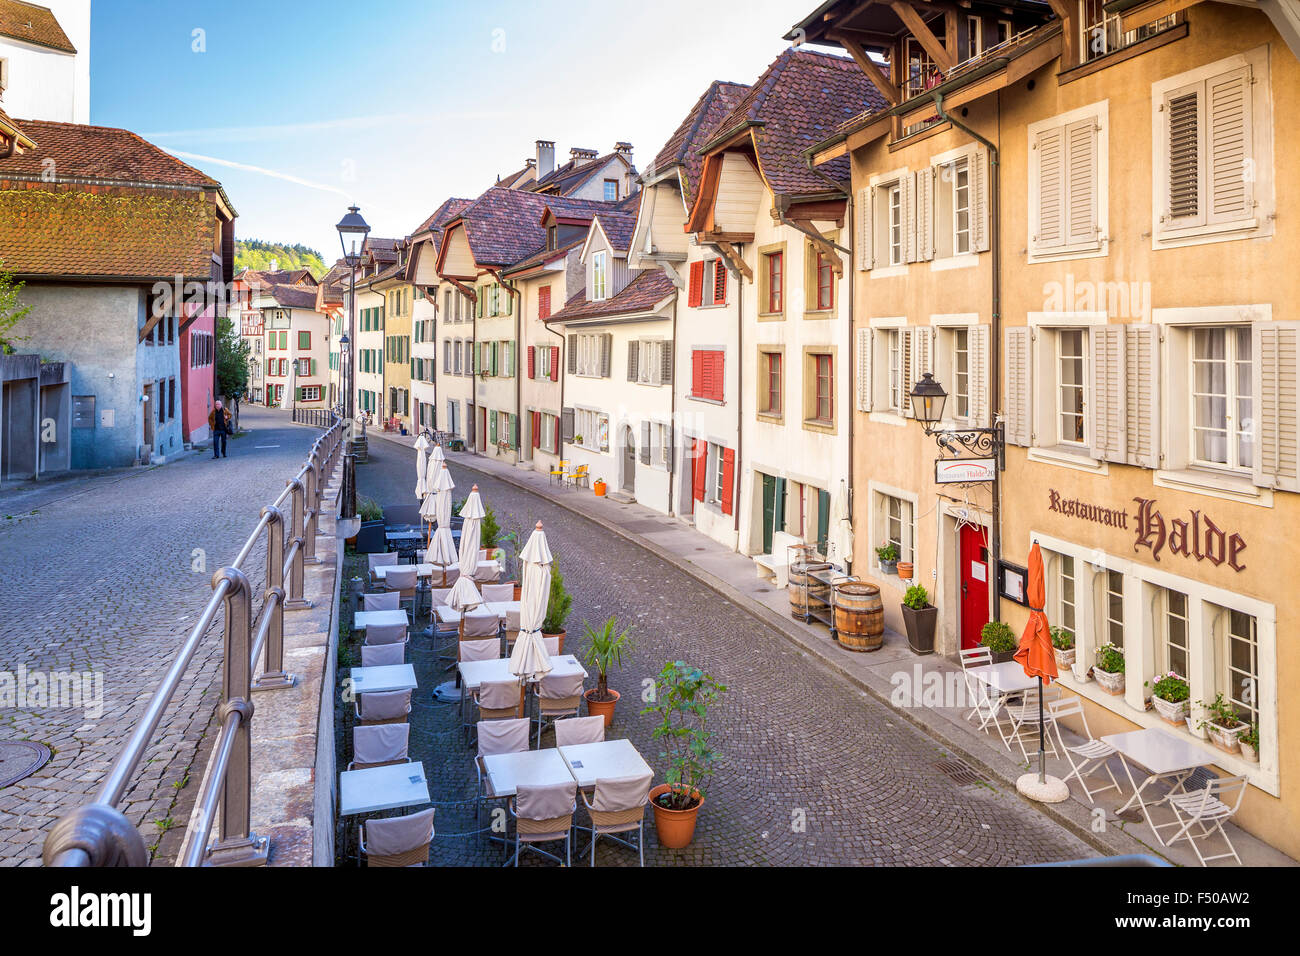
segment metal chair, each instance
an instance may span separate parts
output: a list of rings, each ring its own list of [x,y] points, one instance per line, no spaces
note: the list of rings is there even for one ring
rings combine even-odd
[[[400,610],[400,593],[393,591],[378,593],[366,593],[362,595],[362,611]]]
[[[537,690],[537,746],[540,747],[540,740],[544,725],[549,720],[553,722],[560,717],[577,717],[580,712],[581,703],[583,698],[584,678],[582,673],[557,677],[548,675],[539,682]]]
[[[364,725],[405,723],[411,711],[411,690],[359,694],[356,698],[355,714],[358,721]]]
[[[430,847],[434,834],[434,823],[435,807],[409,815],[393,818],[368,819],[363,823],[360,846],[368,867],[406,867],[427,865]]]
[[[1245,775],[1210,780],[1203,788],[1191,792],[1173,793],[1166,798],[1174,812],[1178,829],[1167,842],[1168,846],[1180,839],[1188,840],[1201,865],[1206,866],[1210,860],[1233,858],[1240,866],[1242,862],[1224,828],[1224,824],[1235,815],[1243,799],[1247,783]],[[1209,856],[1203,855],[1196,841],[1205,841],[1217,832],[1224,840],[1229,852]],[[1193,825],[1199,828],[1197,832],[1192,831]]]
[[[370,581],[372,585],[378,584],[379,580],[375,573],[377,568],[398,565],[399,563],[399,555],[395,552],[381,552],[367,555],[368,561]]]
[[[1116,749],[1106,742],[1092,738],[1080,697],[1071,697],[1067,699],[1053,701],[1046,705],[1051,714],[1052,721],[1061,749],[1061,754],[1071,767],[1071,773],[1064,778],[1065,783],[1074,777],[1078,780],[1089,802],[1095,804],[1093,793],[1114,789],[1120,792],[1120,787],[1107,763],[1108,758],[1116,753]],[[1062,735],[1060,720],[1065,717],[1077,717],[1081,723],[1085,740],[1083,744],[1072,746],[1066,744]],[[1083,777],[1103,769],[1111,782],[1106,786],[1089,788]],[[1082,758],[1076,763],[1075,757]]]
[[[604,716],[576,717],[556,720],[554,724],[556,748],[583,744],[603,742],[605,738],[606,725]]]
[[[625,847],[637,849],[640,865],[644,867],[644,813],[652,780],[651,773],[640,776],[597,780],[593,799],[589,801],[583,792],[582,799],[591,823],[590,832],[590,863],[594,868],[596,842],[602,836]],[[636,845],[614,835],[637,833]]]
[[[509,802],[509,812],[516,819],[514,864],[517,868],[521,850],[526,849],[559,863],[559,857],[538,848],[536,844],[563,841],[565,848],[564,866],[571,865],[571,835],[576,807],[577,782],[572,780],[566,782],[536,786],[518,785],[516,797]]]
[[[397,666],[405,663],[406,640],[394,643],[365,644],[361,648],[362,667]]]
[[[528,718],[482,722],[477,728],[477,751],[475,766],[477,778],[476,817],[476,830],[482,830],[482,811],[489,801],[499,799],[492,790],[483,758],[490,756],[525,752],[529,750],[530,729]]]
[[[1013,739],[1020,746],[1025,760],[1029,761],[1029,750],[1026,746],[1026,741],[1038,741],[1040,733],[1039,721],[1040,717],[1039,688],[1033,688],[1024,692],[1021,701],[1004,705],[1003,709],[1006,713],[1010,722],[1010,728],[1003,736],[1004,743],[1010,750]],[[1050,704],[1059,699],[1061,691],[1058,685],[1042,688],[1042,720],[1044,725],[1041,731],[1042,740],[1045,752],[1058,756],[1050,731],[1055,719]]]
[[[361,725],[353,728],[353,760],[346,766],[349,771],[409,762],[409,723]]]
[[[365,646],[375,647],[385,645],[396,645],[402,647],[404,652],[405,645],[409,642],[407,626],[401,624],[393,625],[372,625],[366,629]]]

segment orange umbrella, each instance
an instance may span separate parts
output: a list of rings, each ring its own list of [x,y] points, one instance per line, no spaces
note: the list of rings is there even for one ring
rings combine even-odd
[[[1023,666],[1026,676],[1043,678],[1048,684],[1059,677],[1047,618],[1044,612],[1045,598],[1045,575],[1040,546],[1035,541],[1029,554],[1027,595],[1030,608],[1030,618],[1014,657]]]

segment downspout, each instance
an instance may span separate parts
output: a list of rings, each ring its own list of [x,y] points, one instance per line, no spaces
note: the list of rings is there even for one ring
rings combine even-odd
[[[512,298],[516,299],[514,338],[516,349],[514,372],[516,399],[516,416],[517,444],[516,448],[517,464],[523,463],[522,420],[522,391],[520,369],[520,339],[523,304],[522,292],[513,286],[498,272],[491,273]]]
[[[669,475],[667,512],[671,517],[674,513],[674,494],[676,475],[677,427],[677,404],[676,400],[677,378],[675,373],[676,359],[678,306],[680,297],[680,293],[673,299],[672,328],[672,340],[674,351],[672,358],[674,369],[673,381],[670,390],[670,447],[667,455]]]
[[[992,256],[990,353],[990,409],[1001,440],[1001,312],[1000,183],[999,149],[995,144],[946,112],[943,105],[943,93],[936,91],[933,96],[937,115],[982,144],[989,151],[990,175],[990,249]],[[1005,459],[1004,445],[999,441],[998,455],[999,459],[992,484],[992,523],[991,534],[992,570],[995,575],[1001,559],[1001,474]],[[995,592],[991,617],[995,621],[1000,620],[1000,601]]]
[[[560,434],[561,440],[556,442],[556,452],[557,462],[563,459],[562,423],[563,419],[565,386],[567,377],[567,367],[568,357],[566,353],[567,345],[567,339],[565,334],[551,327],[549,318],[543,322],[543,327],[549,332],[559,338],[561,343],[560,350],[561,358],[557,374],[560,385],[560,399],[557,419],[560,423]]]
[[[737,288],[736,298],[737,314],[737,352],[734,363],[737,377],[736,430],[736,475],[740,476],[733,490],[733,529],[736,533],[735,552],[742,553],[740,543],[740,501],[739,486],[743,484],[743,397],[744,393],[743,380],[743,289],[744,275],[739,269],[734,267],[716,243],[706,243],[712,250],[717,253],[722,261],[727,263],[728,270],[735,276]],[[743,259],[743,243],[737,243],[732,246],[738,258]]]

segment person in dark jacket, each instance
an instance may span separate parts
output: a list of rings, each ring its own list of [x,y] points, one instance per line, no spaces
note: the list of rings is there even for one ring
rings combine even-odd
[[[213,459],[226,457],[227,436],[231,433],[231,413],[223,407],[223,403],[218,399],[209,414],[208,420],[212,436]]]

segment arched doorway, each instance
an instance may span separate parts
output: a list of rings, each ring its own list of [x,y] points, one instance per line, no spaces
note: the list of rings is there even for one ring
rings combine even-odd
[[[635,495],[636,455],[635,437],[631,426],[623,426],[623,465],[622,490],[630,495]]]

